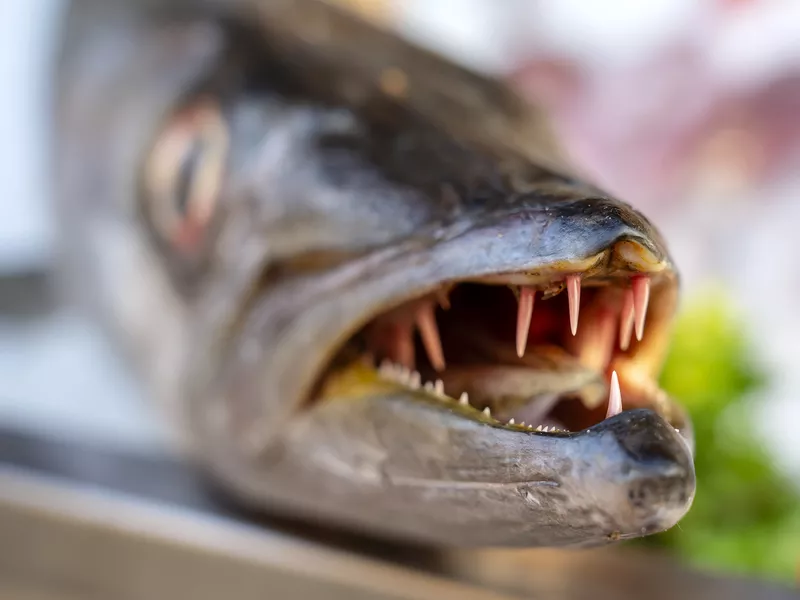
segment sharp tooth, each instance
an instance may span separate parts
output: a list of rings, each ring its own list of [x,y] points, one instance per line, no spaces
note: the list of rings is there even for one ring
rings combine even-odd
[[[439,395],[444,395],[444,391],[443,382],[441,379],[437,379],[435,382],[434,386],[435,392]]]
[[[634,294],[632,289],[626,289],[624,295],[622,309],[620,317],[620,349],[626,352],[630,345],[631,338],[633,331],[635,314],[634,309]]]
[[[635,330],[637,340],[641,341],[643,334],[650,293],[650,279],[645,276],[638,276],[633,279],[632,284],[633,298],[635,317]]]
[[[600,372],[605,372],[613,354],[616,337],[616,314],[605,305],[603,300],[598,298],[586,308],[588,312],[583,326],[578,335],[574,338],[574,342],[580,362],[585,366]],[[602,398],[597,398],[598,403],[602,402]]]
[[[566,279],[569,306],[570,326],[573,337],[577,333],[579,313],[580,309],[580,297],[581,283],[579,275],[568,275]]]
[[[433,305],[427,303],[418,310],[416,322],[421,335],[422,341],[432,365],[436,371],[442,371],[445,367],[445,362],[442,349],[441,342],[435,318]]]
[[[469,405],[468,393],[465,391],[466,392],[462,392],[459,399],[459,403],[464,406]]]
[[[394,341],[394,351],[397,362],[409,368],[413,367],[415,360],[415,352],[413,339],[412,337],[413,333],[410,326],[399,326],[396,330]]]
[[[532,315],[535,297],[535,290],[527,287],[520,288],[516,340],[516,348],[518,356],[522,357],[525,351]]]
[[[490,417],[491,415],[491,411],[489,407],[485,407],[482,411],[485,416]]]
[[[526,427],[526,423],[523,421],[519,424],[520,426],[521,427]]]
[[[428,381],[429,382],[425,382],[424,386],[423,386],[426,391],[432,392],[434,391],[434,387],[432,382]]]
[[[540,432],[543,431],[543,427],[542,425],[538,425],[535,430]]]
[[[601,366],[602,371],[606,370],[611,360],[614,350],[616,316],[612,310],[604,310],[601,314],[596,326],[597,332],[596,331],[598,362]]]
[[[609,418],[622,412],[622,405],[621,392],[616,371],[613,371],[611,377],[609,398],[606,418]]]
[[[439,290],[436,294],[439,306],[444,310],[449,310],[451,306],[450,303],[447,290]]]
[[[415,356],[414,346],[412,337],[413,333],[409,325],[400,323],[396,323],[387,327],[382,334],[381,343],[385,344],[386,351],[395,364],[393,364],[393,370],[398,371],[401,366],[412,367],[414,363]]]
[[[510,418],[507,424],[510,425],[514,425],[515,423],[515,422],[514,418]]]
[[[413,369],[415,358],[412,323],[404,321],[388,321],[374,324],[366,332],[369,347],[378,352],[380,356],[386,358],[396,365],[400,364]]]
[[[415,371],[410,376],[409,384],[411,388],[416,389],[420,388],[421,382],[421,376],[419,372]]]

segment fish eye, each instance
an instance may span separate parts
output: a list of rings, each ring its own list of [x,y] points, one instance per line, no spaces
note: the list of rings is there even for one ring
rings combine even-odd
[[[219,203],[219,198],[228,158],[229,144],[229,130],[219,104],[212,99],[202,98],[184,106],[170,115],[159,132],[146,160],[144,174],[144,199],[146,212],[156,233],[163,242],[183,253],[193,252],[201,245]]]

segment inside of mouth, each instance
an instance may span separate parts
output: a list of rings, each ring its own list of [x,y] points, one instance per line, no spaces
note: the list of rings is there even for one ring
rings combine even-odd
[[[583,430],[620,411],[613,406],[612,375],[616,360],[634,353],[639,333],[643,334],[650,282],[646,277],[623,277],[586,279],[566,278],[533,288],[480,282],[463,282],[447,286],[378,315],[351,339],[339,357],[339,369],[347,362],[340,359],[357,355],[374,364],[380,378],[460,406],[503,425],[553,432],[573,432]],[[659,410],[656,402],[644,393],[627,396],[624,408],[647,406]]]
[[[488,407],[496,419],[506,423],[509,419],[568,431],[577,431],[603,420],[607,409],[606,402],[608,395],[605,369],[582,364],[576,355],[570,325],[567,294],[563,292],[549,299],[535,301],[523,356],[519,357],[516,351],[516,338],[518,315],[518,293],[506,286],[465,283],[455,287],[449,296],[450,306],[447,310],[438,305],[435,313],[447,367],[440,372],[435,369],[420,335],[415,336],[415,367],[425,381],[442,379],[446,395],[458,398],[463,391],[467,391],[472,405],[481,410]],[[584,288],[582,301],[591,303],[599,288]]]

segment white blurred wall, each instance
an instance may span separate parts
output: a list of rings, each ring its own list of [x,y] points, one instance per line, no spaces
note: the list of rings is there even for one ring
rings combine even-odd
[[[55,27],[63,4],[58,0],[0,1],[0,72],[3,82],[0,106],[0,178],[3,192],[0,196],[0,272],[20,270],[46,262],[51,246],[51,228],[47,203],[47,180],[44,164],[46,145],[46,124],[43,119],[48,85],[47,70],[52,53]]]
[[[93,327],[65,308],[37,320],[17,319],[0,314],[0,425],[13,424],[59,437],[74,438],[149,452],[162,450],[164,439],[153,419],[139,399],[136,388],[105,341]],[[60,15],[65,5],[61,0],[7,0],[0,3],[0,73],[3,83],[0,101],[0,278],[48,268],[53,250],[53,228],[47,159],[49,130],[47,120],[50,72]]]

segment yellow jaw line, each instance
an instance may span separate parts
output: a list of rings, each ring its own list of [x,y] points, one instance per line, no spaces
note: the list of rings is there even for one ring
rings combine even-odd
[[[503,423],[494,419],[488,409],[481,410],[474,407],[465,401],[457,400],[426,387],[412,388],[400,381],[395,382],[383,375],[366,360],[356,360],[346,366],[338,369],[327,377],[318,400],[323,401],[359,401],[370,400],[380,396],[390,396],[399,392],[416,400],[425,405],[457,413],[474,421],[517,431],[530,432],[534,428],[523,424]]]
[[[381,377],[375,368],[364,361],[357,360],[344,367],[339,368],[327,376],[320,394],[320,400],[332,399],[343,400],[347,399],[356,400],[382,395],[390,394],[405,389],[403,386]]]

